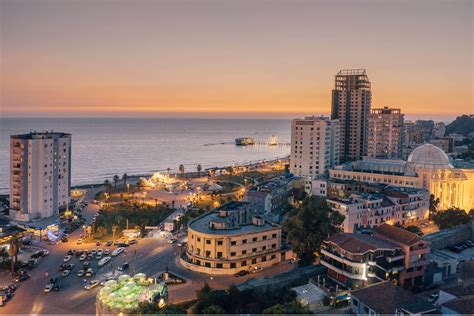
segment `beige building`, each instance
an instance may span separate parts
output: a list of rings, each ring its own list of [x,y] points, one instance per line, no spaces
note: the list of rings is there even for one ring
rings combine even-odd
[[[272,266],[293,257],[292,251],[288,249],[283,249],[281,241],[281,226],[265,221],[261,216],[255,216],[248,203],[234,201],[226,204],[212,212],[204,214],[191,222],[188,228],[188,240],[187,249],[183,251],[180,260],[182,265],[192,270],[209,274],[218,275],[232,274],[244,270],[250,271],[254,269]]]
[[[372,109],[369,119],[368,146],[368,156],[375,158],[398,158],[402,157],[403,131],[404,114],[402,114],[400,109],[399,109],[385,107],[383,108]]]
[[[406,161],[400,160],[366,159],[348,163],[338,166],[329,171],[330,178],[345,180],[353,180],[374,183],[382,183],[402,187],[424,188],[430,191],[435,197],[440,199],[440,209],[446,209],[452,207],[457,207],[468,211],[474,207],[474,169],[459,169],[452,166],[447,155],[439,148],[431,144],[424,144],[414,149]]]
[[[352,161],[360,159],[367,155],[368,121],[371,105],[371,86],[365,69],[349,69],[339,71],[335,78],[335,87],[332,93],[332,100],[331,119],[339,119],[340,127],[340,139],[339,143],[340,147],[340,161]]]
[[[338,120],[332,120],[326,117],[317,117],[313,116],[302,119],[293,119],[291,125],[291,143],[290,170],[294,175],[302,177],[307,177],[311,179],[320,175],[327,174],[329,168],[333,167],[339,163],[339,124]]]
[[[71,134],[48,132],[32,132],[28,134],[11,136],[10,147],[10,218],[19,221],[32,221],[58,215],[59,209],[68,205],[70,198],[71,176]]]

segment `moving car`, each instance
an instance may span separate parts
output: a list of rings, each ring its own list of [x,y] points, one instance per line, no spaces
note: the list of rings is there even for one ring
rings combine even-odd
[[[53,289],[54,285],[55,284],[50,283],[46,285],[44,289],[44,292],[47,293],[48,293]]]
[[[120,266],[118,268],[119,271],[123,271],[129,268],[129,264],[130,263],[126,262],[124,263]]]
[[[91,277],[96,274],[95,273],[93,270],[94,269],[88,268],[85,274],[86,277]]]
[[[113,256],[117,256],[123,252],[124,250],[124,248],[123,247],[119,247],[113,251],[111,255]]]
[[[85,285],[84,289],[86,290],[90,290],[99,285],[99,284],[98,280],[94,280],[90,281],[87,285]]]
[[[77,245],[78,243],[78,245],[83,243],[83,240],[82,239],[78,239],[76,242]]]
[[[138,241],[134,239],[128,241],[128,245],[132,245],[138,243]]]
[[[108,263],[111,259],[111,257],[106,257],[102,258],[98,263],[98,266],[101,267]]]
[[[263,271],[263,267],[259,266],[258,266],[254,268],[249,272],[252,273],[257,273],[261,271]]]

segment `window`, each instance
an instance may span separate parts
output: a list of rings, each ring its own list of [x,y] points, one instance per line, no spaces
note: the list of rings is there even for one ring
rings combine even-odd
[[[223,268],[223,264],[221,263],[217,263],[216,266],[216,268]]]
[[[231,241],[231,245],[234,245],[232,246],[236,245],[236,241]]]
[[[206,255],[205,253],[206,257],[210,257],[211,252],[210,251],[206,251]]]
[[[201,238],[199,237],[197,237],[197,242],[200,242],[201,240]]]
[[[277,236],[277,234],[272,234],[272,238],[276,238]]]
[[[247,239],[243,239],[242,242],[242,244],[246,244],[247,243]]]
[[[236,268],[236,263],[230,263],[230,268]]]
[[[217,243],[217,245],[222,245],[223,243],[223,241],[222,240],[218,240]]]
[[[254,242],[258,241],[257,240],[257,237],[255,237],[251,240]]]
[[[235,256],[236,254],[236,252],[232,252],[231,251],[230,256]]]
[[[276,248],[276,244],[272,244],[272,248],[275,249]]]
[[[210,262],[205,262],[205,267],[209,267],[210,269],[211,266]]]
[[[265,246],[264,246],[262,247],[262,251],[264,251],[268,248]]]
[[[252,264],[256,264],[257,263],[257,259],[255,258],[253,259],[252,260]]]
[[[265,236],[262,237],[262,240],[266,240],[267,238],[266,234]]]
[[[206,244],[211,244],[211,240],[207,239],[206,242]]]
[[[255,252],[253,253],[257,252],[257,248],[252,248],[252,252]]]
[[[246,264],[247,266],[246,261],[242,261],[241,264],[242,267],[246,266]]]
[[[247,252],[247,250],[242,250],[242,255],[245,255]]]
[[[262,262],[266,262],[266,256],[263,256],[261,260]]]
[[[217,258],[222,258],[222,252],[217,252]]]

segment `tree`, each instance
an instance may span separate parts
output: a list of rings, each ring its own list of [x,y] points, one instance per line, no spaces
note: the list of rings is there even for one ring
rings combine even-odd
[[[207,307],[202,310],[202,314],[224,314],[226,313],[225,309],[218,305],[213,304]]]
[[[11,271],[13,274],[15,264],[17,261],[17,257],[19,246],[18,238],[15,234],[10,241],[9,245],[8,254],[10,258],[11,266]]]
[[[119,180],[120,179],[118,175],[114,175],[113,178],[114,186],[114,190],[118,189],[117,188],[117,184]]]
[[[179,170],[181,177],[184,177],[185,169],[183,164],[180,164],[179,166]]]
[[[196,313],[203,313],[203,310],[208,307],[214,304],[216,300],[216,296],[215,293],[207,282],[206,282],[200,290],[196,291],[197,295],[197,301],[195,305],[195,309]]]
[[[128,186],[127,185],[128,176],[127,173],[124,173],[122,177],[124,187]]]
[[[198,176],[200,177],[201,175],[202,168],[201,164],[198,164],[197,167]]]
[[[107,178],[104,182],[104,185],[106,193],[110,194],[108,193],[110,193],[110,189],[111,185],[109,180]]]
[[[432,220],[436,214],[438,210],[438,207],[440,202],[439,198],[434,198],[436,197],[432,194],[430,194],[429,205],[429,219]]]
[[[311,313],[308,308],[304,307],[299,303],[295,301],[292,302],[283,304],[277,304],[267,308],[263,310],[262,314],[311,314]]]
[[[423,234],[423,233],[419,227],[414,225],[409,225],[411,226],[403,227],[404,226],[400,227],[406,230],[416,234],[420,236],[424,235]]]
[[[456,208],[451,208],[444,211],[439,211],[434,218],[434,223],[441,229],[445,229],[469,223],[471,222],[471,218],[464,210]]]
[[[291,211],[283,226],[288,233],[288,240],[291,244],[301,260],[302,264],[311,264],[314,260],[314,253],[320,250],[320,246],[323,240],[332,235],[340,231],[339,226],[344,222],[344,216],[339,213],[334,211],[327,205],[326,200],[310,196],[305,199],[299,207]]]
[[[167,175],[170,176],[170,170],[172,170],[168,167],[166,170],[167,170]]]

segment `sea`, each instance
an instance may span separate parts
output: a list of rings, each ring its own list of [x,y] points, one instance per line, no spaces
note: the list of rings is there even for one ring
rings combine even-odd
[[[33,131],[52,131],[72,133],[72,185],[79,185],[99,183],[116,175],[122,176],[125,172],[129,175],[146,174],[165,170],[177,171],[180,164],[185,165],[185,171],[196,171],[197,165],[202,164],[202,169],[281,158],[289,155],[290,149],[289,145],[271,146],[266,144],[274,134],[282,145],[290,142],[290,121],[279,119],[202,119],[138,118],[0,118],[0,194],[7,194],[9,190],[9,149],[10,135],[26,133]],[[236,146],[234,139],[245,136],[254,137],[260,144],[253,146]]]

